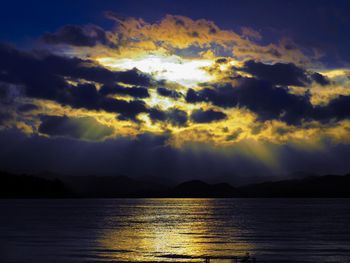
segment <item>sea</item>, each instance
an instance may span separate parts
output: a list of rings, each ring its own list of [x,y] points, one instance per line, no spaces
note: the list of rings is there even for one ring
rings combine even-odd
[[[350,199],[236,199],[217,199],[212,199],[4,199],[0,200],[0,263],[108,262],[236,262],[280,262],[321,263],[350,262]]]

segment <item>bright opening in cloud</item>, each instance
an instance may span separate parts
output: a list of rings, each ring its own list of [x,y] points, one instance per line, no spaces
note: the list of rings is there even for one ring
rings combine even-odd
[[[184,59],[174,55],[170,56],[150,55],[145,57],[134,59],[128,58],[120,59],[109,57],[97,58],[98,62],[107,67],[118,70],[126,70],[136,68],[146,73],[153,75],[156,80],[164,79],[178,83],[187,86],[193,86],[201,82],[206,82],[211,80],[214,78],[203,68],[209,66],[214,62],[210,60],[200,59]]]

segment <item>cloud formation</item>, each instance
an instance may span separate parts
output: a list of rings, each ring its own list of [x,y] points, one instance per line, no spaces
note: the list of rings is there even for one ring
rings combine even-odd
[[[113,128],[107,126],[100,123],[91,117],[70,118],[66,116],[41,116],[41,123],[38,129],[40,133],[52,136],[63,136],[87,140],[100,140],[105,138],[113,133]]]
[[[244,171],[243,166],[253,163],[252,174],[258,171],[281,171],[281,164],[288,166],[289,159],[298,151],[308,158],[307,150],[322,160],[318,154],[332,144],[341,146],[350,142],[350,82],[348,69],[328,69],[316,60],[312,51],[304,49],[289,39],[283,38],[273,43],[265,43],[263,34],[253,28],[243,27],[240,32],[220,28],[212,21],[204,19],[195,20],[182,16],[168,15],[158,21],[150,23],[138,18],[121,18],[112,13],[106,15],[116,24],[109,30],[93,25],[66,25],[52,33],[44,33],[41,39],[46,44],[35,50],[24,50],[4,44],[0,44],[0,128],[4,136],[27,136],[29,141],[44,145],[45,151],[58,150],[57,141],[69,144],[67,140],[82,149],[94,141],[94,149],[115,154],[112,144],[126,154],[131,153],[137,157],[135,161],[148,172],[163,173],[165,168],[151,159],[158,158],[178,173],[206,173],[211,159],[215,167],[222,166],[215,175]],[[198,162],[194,168],[189,167],[195,160],[193,151],[200,151],[203,166]],[[181,168],[175,168],[176,160],[181,160]],[[117,167],[109,163],[108,173]],[[235,161],[231,166],[226,156]],[[78,167],[71,163],[72,171]],[[142,160],[141,155],[150,156]],[[142,172],[136,168],[134,174]],[[296,164],[288,169],[298,168]],[[125,160],[120,158],[119,165]]]
[[[42,40],[48,44],[64,44],[81,47],[88,46],[86,47],[91,47],[95,46],[99,44],[108,46],[112,48],[116,48],[117,47],[116,43],[112,40],[112,35],[101,28],[97,26],[93,25],[86,26],[70,25],[65,25],[56,32],[54,33],[46,33],[42,36]]]
[[[168,122],[172,124],[174,126],[185,126],[187,122],[188,118],[186,112],[182,110],[174,108],[163,111],[159,109],[155,108],[154,108],[149,111],[149,117],[150,117],[152,121],[157,121]]]
[[[305,70],[291,63],[286,64],[284,63],[278,63],[270,65],[271,64],[265,64],[260,62],[256,62],[252,60],[244,62],[244,66],[241,70],[251,74],[256,78],[261,80],[265,80],[270,82],[275,85],[282,85],[305,86],[311,82],[310,79]],[[325,82],[325,80],[321,74],[317,73],[315,79],[323,83]]]
[[[216,121],[225,119],[227,117],[225,113],[219,111],[211,110],[213,109],[207,110],[197,109],[199,110],[194,110],[191,115],[191,118],[193,122],[202,123],[208,123]]]

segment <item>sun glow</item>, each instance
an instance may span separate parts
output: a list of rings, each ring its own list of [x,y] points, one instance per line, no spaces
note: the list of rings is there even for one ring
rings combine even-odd
[[[136,68],[146,73],[153,75],[155,79],[159,80],[164,79],[178,83],[187,86],[194,86],[201,82],[206,82],[212,80],[214,77],[204,70],[204,68],[209,66],[214,62],[210,60],[200,59],[184,59],[174,55],[170,56],[150,55],[145,57],[133,59],[128,58],[120,59],[109,57],[98,58],[97,61],[104,66],[118,70],[126,70]]]

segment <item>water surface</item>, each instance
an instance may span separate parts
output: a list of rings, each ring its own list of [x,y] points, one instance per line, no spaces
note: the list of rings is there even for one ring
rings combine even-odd
[[[242,255],[248,252],[256,257],[258,262],[350,262],[350,200],[346,199],[93,199],[74,200],[0,200],[0,263],[17,262],[29,263],[72,262],[175,262],[202,261],[199,257]]]

